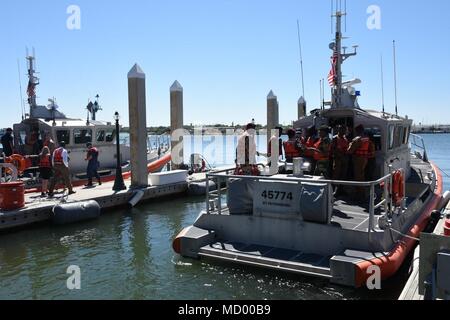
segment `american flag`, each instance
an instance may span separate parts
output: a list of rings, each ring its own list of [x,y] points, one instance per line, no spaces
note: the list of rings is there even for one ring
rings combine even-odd
[[[35,96],[35,84],[30,81],[29,80],[27,91],[28,96],[30,97]]]
[[[332,66],[330,71],[328,75],[328,81],[331,87],[332,87],[335,85],[336,71],[336,66],[338,58],[338,54],[336,50],[335,49],[333,55],[331,58],[331,62]]]

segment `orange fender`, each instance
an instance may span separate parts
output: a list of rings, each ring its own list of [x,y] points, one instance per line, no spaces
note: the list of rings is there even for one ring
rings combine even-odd
[[[380,258],[376,258],[358,263],[355,267],[355,286],[359,288],[364,285],[372,274],[368,274],[367,271],[369,267],[375,265],[379,267],[381,271],[381,276],[382,280],[388,279],[396,273],[403,263],[407,256],[415,246],[416,242],[415,240],[404,237],[401,240],[388,255]],[[409,232],[409,236],[418,238],[427,225],[432,212],[436,209],[440,202],[443,188],[443,183],[442,176],[438,168],[432,163],[433,169],[437,178],[437,185],[433,197],[423,211],[423,213],[414,226],[413,225]]]

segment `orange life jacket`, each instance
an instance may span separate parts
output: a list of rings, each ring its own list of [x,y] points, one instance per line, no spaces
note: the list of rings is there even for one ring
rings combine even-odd
[[[63,148],[59,148],[54,151],[54,164],[56,165],[60,165],[64,164],[62,153],[63,155]]]
[[[285,152],[286,159],[292,159],[298,157],[300,157],[300,152],[296,146],[296,141],[292,141],[290,140],[283,143]]]
[[[50,168],[52,167],[51,163],[51,159],[50,155],[46,155],[40,158],[39,167],[42,168]]]
[[[314,139],[315,138],[309,137],[306,142],[305,145],[306,148],[314,148],[315,144],[316,144],[316,140]],[[306,158],[313,158],[315,153],[314,151],[306,149],[304,153]]]
[[[366,158],[369,159],[371,155],[370,146],[370,139],[368,138],[361,138],[359,148],[355,151],[354,155],[362,158]]]
[[[346,154],[348,150],[349,146],[349,143],[346,137],[345,136],[343,137],[336,136],[333,142],[334,142],[334,144],[335,150],[342,154]]]
[[[313,155],[314,159],[314,160],[318,161],[329,160],[329,150],[324,153],[315,151]],[[320,150],[320,147],[323,142],[322,138],[321,140],[320,138],[319,141],[318,141],[314,144],[314,148]]]

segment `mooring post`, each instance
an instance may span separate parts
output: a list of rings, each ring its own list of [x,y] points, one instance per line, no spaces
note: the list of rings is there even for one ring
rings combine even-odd
[[[306,101],[303,96],[301,96],[298,101],[298,119],[302,118],[306,116]]]
[[[148,186],[147,155],[147,137],[146,114],[146,97],[145,74],[139,65],[135,64],[129,72],[128,77],[129,112],[130,141],[131,155],[131,168],[132,172],[131,177],[131,188],[139,188]]]
[[[274,130],[279,124],[279,106],[278,102],[277,97],[273,92],[271,89],[267,97],[267,141],[269,142],[272,136],[272,130]]]
[[[184,162],[183,139],[183,132],[184,134],[183,125],[183,89],[179,82],[176,80],[170,88],[170,95],[171,117],[171,152],[172,158],[171,165],[171,169],[174,170],[178,169],[182,167]]]

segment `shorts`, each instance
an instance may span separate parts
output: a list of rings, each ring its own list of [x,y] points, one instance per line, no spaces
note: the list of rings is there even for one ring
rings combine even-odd
[[[40,168],[40,175],[41,179],[48,180],[53,177],[53,172],[52,168]]]

